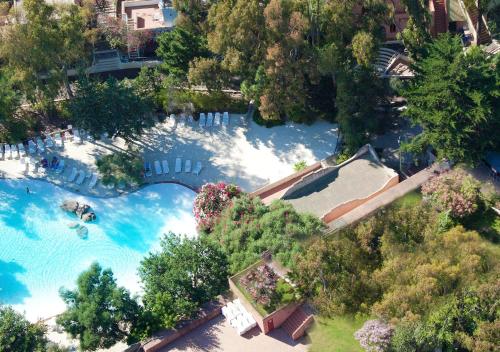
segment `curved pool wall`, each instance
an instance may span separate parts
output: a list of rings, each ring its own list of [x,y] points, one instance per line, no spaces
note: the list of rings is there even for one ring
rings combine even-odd
[[[89,267],[92,262],[97,261],[105,268],[111,268],[119,284],[124,286],[134,293],[140,293],[137,271],[141,259],[151,251],[158,249],[161,236],[169,231],[196,237],[196,226],[192,211],[194,192],[178,184],[160,184],[149,186],[131,194],[108,199],[79,196],[46,182],[27,180],[0,180],[0,303],[12,305],[17,311],[25,312],[28,318],[33,321],[39,318],[47,318],[63,311],[64,305],[58,294],[60,287],[74,288],[78,274]],[[85,225],[88,229],[88,237],[82,240],[73,229],[69,228],[68,223],[75,222],[82,223],[76,216],[63,211],[58,207],[64,199],[75,199],[90,205],[97,215],[97,221]]]

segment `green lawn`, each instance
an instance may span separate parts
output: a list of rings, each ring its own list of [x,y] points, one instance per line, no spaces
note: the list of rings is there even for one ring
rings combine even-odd
[[[419,191],[415,190],[396,200],[392,205],[393,206],[398,208],[404,206],[414,206],[421,202],[422,200],[422,195]]]
[[[358,342],[354,337],[354,332],[358,330],[368,318],[358,318],[358,319],[347,316],[328,318],[316,316],[314,325],[309,331],[308,333],[311,344],[309,352],[363,352],[363,351]]]

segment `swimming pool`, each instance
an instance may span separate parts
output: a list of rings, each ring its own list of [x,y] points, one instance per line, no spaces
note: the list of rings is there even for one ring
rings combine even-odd
[[[119,284],[136,293],[140,291],[137,274],[137,268],[142,258],[149,252],[159,247],[159,238],[169,230],[190,236],[196,236],[196,227],[191,207],[196,193],[182,186],[173,184],[161,184],[149,186],[132,194],[116,198],[105,199],[82,197],[45,182],[29,180],[0,180],[0,302],[11,305],[19,311],[24,311],[30,320],[49,317],[64,311],[64,305],[58,294],[60,287],[74,288],[78,274],[89,267],[92,262],[97,261],[104,267],[112,269]],[[75,199],[90,205],[97,215],[97,221],[85,225],[88,229],[88,237],[82,240],[73,229],[69,228],[68,223],[78,221],[77,216],[63,212],[59,207],[64,199]],[[29,195],[26,191],[27,186],[31,190]]]

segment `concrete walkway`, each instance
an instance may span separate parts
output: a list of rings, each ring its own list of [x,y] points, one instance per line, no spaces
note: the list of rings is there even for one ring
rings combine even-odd
[[[410,192],[417,189],[437,172],[441,172],[447,169],[447,165],[433,164],[432,166],[421,171],[409,178],[405,180],[381,194],[363,204],[337,219],[327,224],[328,227],[326,231],[329,233],[337,231],[344,227],[354,224],[374,213],[381,208],[386,206]]]

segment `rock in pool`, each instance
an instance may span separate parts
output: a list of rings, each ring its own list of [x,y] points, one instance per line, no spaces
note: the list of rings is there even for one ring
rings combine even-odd
[[[68,212],[74,213],[75,214],[86,222],[91,221],[96,219],[95,213],[91,212],[89,212],[90,208],[90,206],[86,204],[80,203],[78,201],[72,200],[64,200],[61,206],[62,209]]]

